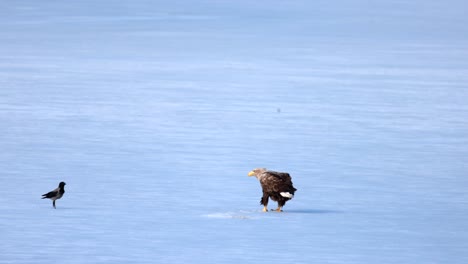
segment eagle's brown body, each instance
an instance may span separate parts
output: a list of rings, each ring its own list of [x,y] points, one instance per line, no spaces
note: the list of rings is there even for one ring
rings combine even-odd
[[[251,171],[248,175],[251,176],[255,176],[260,182],[263,191],[263,195],[260,202],[264,207],[263,211],[268,211],[267,207],[269,199],[270,198],[278,203],[278,208],[275,210],[280,212],[287,201],[293,198],[294,194],[297,189],[293,187],[293,183],[289,174],[284,172],[269,171],[269,170],[263,168],[259,168]]]

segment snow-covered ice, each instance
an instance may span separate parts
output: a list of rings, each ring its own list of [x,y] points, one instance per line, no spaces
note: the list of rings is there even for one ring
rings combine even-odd
[[[141,1],[23,1],[0,2],[0,263],[155,263],[413,263],[468,263],[468,21],[466,1],[304,1]],[[246,176],[251,169],[258,167],[290,172],[297,191],[282,213],[261,213],[259,181]],[[40,200],[41,194],[55,188],[60,181],[66,181],[66,192],[54,211],[50,200]]]

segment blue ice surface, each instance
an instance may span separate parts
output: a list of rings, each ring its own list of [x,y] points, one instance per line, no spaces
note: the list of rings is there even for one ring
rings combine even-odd
[[[468,263],[468,21],[466,1],[301,1],[108,1],[23,1],[0,2],[0,263],[381,263]],[[298,190],[294,199],[286,204],[284,213],[262,213],[259,203],[261,191],[258,181],[246,175],[255,166],[289,172]],[[40,195],[55,188],[60,180],[67,182],[66,193],[53,210],[50,200],[41,200]]]

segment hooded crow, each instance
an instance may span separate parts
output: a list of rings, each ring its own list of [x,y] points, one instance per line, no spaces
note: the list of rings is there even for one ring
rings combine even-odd
[[[64,187],[67,184],[64,182],[60,182],[58,188],[54,189],[54,190],[42,195],[43,196],[42,199],[43,199],[47,198],[52,200],[53,202],[53,207],[56,208],[55,203],[55,201],[61,198],[65,192]]]

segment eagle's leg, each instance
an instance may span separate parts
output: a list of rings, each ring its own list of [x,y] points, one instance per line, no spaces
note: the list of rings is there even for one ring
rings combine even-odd
[[[278,202],[278,208],[273,211],[280,212],[282,212],[282,210],[283,212],[282,207],[285,205],[286,201],[280,200]]]
[[[269,199],[269,195],[268,194],[264,192],[260,202],[263,206],[264,204],[264,207],[262,211],[264,212],[268,212],[267,206],[268,204]]]
[[[56,209],[55,200],[53,200],[53,205],[54,209]]]
[[[274,211],[279,212],[283,212],[282,207],[278,206],[278,208],[276,209],[274,209]],[[272,210],[273,210],[273,209],[272,208]]]

